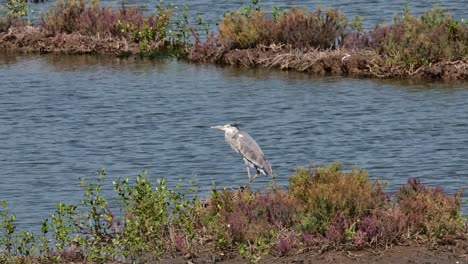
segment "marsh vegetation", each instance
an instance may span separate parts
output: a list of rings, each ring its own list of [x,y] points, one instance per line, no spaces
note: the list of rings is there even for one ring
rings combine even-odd
[[[147,262],[178,257],[191,259],[203,254],[219,262],[239,255],[249,262],[257,262],[268,255],[280,257],[313,251],[322,252],[337,250],[356,250],[366,248],[383,248],[409,241],[416,241],[433,247],[450,244],[456,248],[466,246],[467,232],[466,219],[460,214],[461,194],[448,195],[441,188],[424,186],[416,179],[411,179],[394,194],[385,192],[385,183],[377,180],[371,182],[365,170],[354,168],[344,172],[338,162],[322,167],[297,168],[290,178],[288,187],[282,190],[273,183],[260,190],[240,189],[226,189],[214,186],[208,197],[199,197],[197,183],[192,181],[185,190],[179,185],[169,189],[163,177],[152,183],[146,171],[141,172],[132,183],[129,179],[119,178],[112,182],[115,193],[114,197],[105,197],[100,193],[108,177],[102,168],[95,179],[81,179],[78,185],[84,190],[81,205],[59,203],[51,216],[43,221],[40,235],[17,229],[15,215],[9,213],[7,205],[4,201],[0,216],[2,262],[11,263],[33,262],[38,263],[79,261],[100,263],[109,262]]]
[[[269,67],[322,74],[332,73],[355,76],[444,79],[467,79],[468,38],[468,22],[455,20],[445,9],[436,6],[419,17],[412,15],[408,6],[404,7],[402,13],[394,16],[392,24],[380,24],[369,30],[362,29],[362,17],[349,18],[338,9],[323,9],[319,7],[311,11],[301,8],[264,10],[257,1],[225,14],[220,21],[217,32],[209,32],[209,27],[200,15],[191,18],[187,8],[180,8],[160,1],[149,14],[135,7],[126,7],[123,3],[119,8],[102,7],[98,1],[72,0],[60,0],[49,10],[41,15],[39,24],[30,25],[25,0],[8,0],[0,14],[0,45],[3,49],[45,53],[52,52],[73,54],[100,53],[127,55],[138,54],[151,57],[160,54],[175,56],[193,62],[205,62],[252,67]]]

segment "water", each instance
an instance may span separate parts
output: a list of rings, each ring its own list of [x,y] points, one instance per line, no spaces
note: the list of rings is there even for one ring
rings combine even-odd
[[[439,1],[435,0],[423,1],[417,1],[397,0],[393,1],[379,0],[368,1],[368,0],[351,1],[347,0],[337,1],[316,0],[274,1],[260,0],[259,5],[263,7],[266,12],[271,12],[273,6],[279,7],[283,9],[287,9],[293,7],[304,7],[311,11],[318,6],[325,8],[337,8],[346,14],[346,16],[350,19],[356,16],[364,17],[363,26],[367,30],[377,24],[386,23],[391,23],[394,14],[401,14],[406,3],[414,15],[419,15],[437,5],[446,9],[457,19],[468,19],[468,0],[449,0]],[[222,2],[216,0],[166,0],[165,3],[171,3],[179,7],[179,13],[183,6],[187,6],[192,18],[198,11],[205,22],[210,24],[212,30],[216,30],[216,25],[226,12],[239,9],[244,5],[248,5],[252,2],[249,0],[226,1]],[[48,10],[56,1],[45,1],[45,3],[37,4],[31,4],[29,8],[35,12],[29,17],[36,22],[40,13]],[[149,1],[125,0],[126,6],[136,6],[141,7],[149,12],[153,12],[157,1]],[[116,8],[121,6],[122,1],[118,0],[101,0],[102,5]],[[5,2],[5,0],[0,0],[0,3]]]
[[[305,74],[260,70],[247,70],[188,64],[174,60],[154,61],[81,56],[0,56],[0,200],[6,200],[13,212],[17,213],[20,227],[38,230],[41,220],[51,214],[55,204],[62,201],[80,203],[82,192],[76,185],[79,177],[94,178],[101,167],[107,168],[109,183],[118,176],[134,178],[143,169],[149,170],[151,179],[165,176],[172,187],[179,179],[198,179],[202,193],[207,194],[214,180],[219,186],[234,187],[247,184],[247,177],[242,159],[225,144],[222,132],[208,127],[229,122],[238,122],[256,139],[270,161],[281,186],[286,186],[288,177],[296,167],[340,161],[347,170],[353,165],[367,169],[372,179],[379,178],[389,182],[390,190],[395,190],[410,177],[419,177],[424,183],[443,186],[451,194],[468,183],[468,88],[466,83],[456,84],[431,83],[413,84],[403,82],[351,79],[339,77],[313,77]],[[268,177],[258,177],[255,187],[267,186]],[[465,202],[464,213],[468,213]]]
[[[78,203],[82,193],[75,185],[79,177],[93,178],[100,167],[105,167],[111,179],[119,175],[133,178],[141,169],[149,169],[151,178],[168,177],[172,185],[180,178],[191,178],[194,174],[206,192],[214,179],[219,185],[234,187],[245,184],[246,177],[242,161],[225,143],[221,132],[208,129],[212,125],[238,121],[259,142],[279,177],[279,184],[286,185],[288,176],[296,166],[329,163],[338,159],[347,168],[352,165],[368,169],[371,177],[386,179],[394,190],[409,177],[420,177],[422,181],[432,185],[441,185],[452,193],[468,183],[467,85],[434,83],[416,84],[340,78],[315,78],[304,74],[198,66],[172,61],[150,62],[91,57],[23,56],[0,56],[0,200],[6,200],[17,216],[21,227],[37,229],[41,220],[51,213],[56,203],[63,201]],[[273,6],[288,8],[295,6],[313,10],[316,6],[337,7],[349,17],[363,16],[366,29],[378,23],[391,23],[394,13],[401,13],[406,1],[306,1],[261,1],[267,12]],[[214,31],[223,13],[251,3],[247,0],[222,2],[211,0],[183,1],[168,1],[180,7],[187,5],[192,15],[197,11]],[[412,13],[418,15],[439,3],[459,19],[468,19],[468,0],[451,1],[414,1],[409,4]],[[42,4],[32,4],[30,8],[35,11],[31,17],[37,23],[38,14],[48,9],[56,1],[47,1]],[[145,6],[149,13],[156,2],[128,0],[126,5]],[[120,1],[102,0],[103,5],[120,6]],[[257,187],[265,185],[267,178],[257,178]],[[463,212],[468,214],[466,203]]]

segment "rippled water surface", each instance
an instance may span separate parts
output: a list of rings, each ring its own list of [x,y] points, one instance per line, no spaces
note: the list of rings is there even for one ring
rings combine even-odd
[[[275,71],[247,70],[188,64],[174,60],[148,61],[92,57],[42,56],[0,56],[0,200],[6,200],[17,216],[22,227],[38,228],[41,220],[52,213],[55,204],[61,201],[79,203],[82,192],[75,186],[79,177],[93,178],[100,167],[105,167],[111,180],[118,176],[134,178],[143,168],[149,170],[152,180],[164,175],[173,186],[179,178],[188,179],[195,177],[199,181],[202,192],[209,191],[213,180],[220,186],[235,187],[245,184],[247,179],[242,159],[225,144],[222,132],[208,127],[229,122],[238,122],[258,141],[271,163],[280,185],[287,186],[288,177],[296,166],[341,161],[347,170],[353,165],[368,169],[370,176],[388,181],[392,191],[411,177],[418,177],[425,183],[441,186],[452,193],[468,183],[468,88],[466,84],[425,83],[421,84],[328,77],[319,78],[301,74]],[[257,187],[266,185],[268,178],[262,177],[255,182]]]
[[[315,0],[275,1],[260,0],[259,4],[263,7],[266,12],[271,12],[273,6],[279,7],[285,9],[293,7],[304,7],[310,10],[314,10],[317,6],[337,8],[345,13],[348,18],[359,16],[364,18],[363,26],[368,29],[372,27],[376,24],[392,22],[392,18],[395,13],[401,14],[406,3],[413,14],[420,15],[424,12],[438,5],[446,9],[457,19],[468,19],[468,0],[448,0],[440,1],[436,0],[420,1],[394,0],[396,1],[378,0],[337,1]],[[178,6],[180,11],[183,6],[187,6],[192,16],[198,11],[205,22],[209,23],[214,29],[222,16],[226,12],[239,9],[244,5],[250,4],[251,0],[222,1],[216,0],[166,0],[165,3],[171,3]],[[29,8],[35,11],[31,16],[32,20],[37,20],[39,14],[50,8],[57,1],[51,0],[41,4],[34,4]],[[131,6],[137,6],[145,8],[149,12],[153,12],[157,1],[152,1],[126,0],[124,5]],[[100,0],[104,6],[120,7],[122,2],[118,0]],[[7,0],[0,0],[0,2]]]

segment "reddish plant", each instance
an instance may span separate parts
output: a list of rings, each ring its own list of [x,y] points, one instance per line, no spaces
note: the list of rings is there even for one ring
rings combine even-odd
[[[217,48],[219,47],[218,38],[214,33],[211,33],[207,36],[205,41],[202,41],[198,33],[197,34],[192,27],[191,31],[194,38],[194,43],[192,47],[188,51],[188,60],[192,62],[204,62],[211,61],[219,52]]]
[[[332,223],[327,230],[325,235],[328,240],[332,243],[336,245],[338,245],[344,242],[346,237],[345,232],[349,226],[350,225],[349,221],[346,217],[342,212],[337,212],[334,217]]]
[[[295,234],[291,232],[292,233],[289,233],[280,237],[277,242],[275,246],[275,250],[280,256],[284,256],[294,248],[295,248],[297,241],[296,235]]]
[[[422,185],[419,179],[408,179],[408,183],[400,188],[396,195],[398,204],[402,211],[408,218],[409,226],[413,233],[422,233],[428,235],[429,238],[439,238],[447,235],[456,233],[463,225],[463,218],[460,214],[461,195],[459,194],[452,196],[447,195],[442,188],[438,187],[433,188]]]
[[[86,0],[59,0],[54,8],[41,15],[40,22],[42,27],[53,33],[69,33],[79,32],[80,34],[87,35],[105,37],[123,37],[138,42],[143,39],[151,41],[165,40],[166,35],[166,31],[172,11],[164,9],[156,14],[147,15],[142,11],[135,7],[122,7],[115,10],[108,7],[101,7],[98,1],[91,1],[88,5]]]
[[[213,214],[219,215],[219,225],[226,232],[226,236],[234,243],[236,242],[253,241],[259,237],[266,236],[270,236],[270,231],[277,229],[285,229],[293,227],[294,215],[298,209],[297,205],[294,201],[286,192],[279,190],[271,190],[263,192],[239,191],[230,191],[224,190],[215,197],[213,197],[210,207]]]

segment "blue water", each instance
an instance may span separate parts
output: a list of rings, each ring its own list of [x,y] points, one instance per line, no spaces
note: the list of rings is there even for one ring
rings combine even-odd
[[[235,187],[246,184],[247,177],[242,160],[226,144],[221,132],[208,127],[236,121],[258,141],[271,163],[280,185],[286,186],[288,177],[296,167],[340,161],[347,170],[353,165],[368,169],[370,177],[389,181],[389,191],[395,190],[410,177],[418,177],[425,183],[442,186],[451,193],[468,184],[468,84],[418,83],[351,79],[339,77],[312,77],[306,74],[193,65],[170,60],[152,62],[101,57],[35,56],[10,56],[0,55],[0,200],[6,200],[13,212],[17,213],[20,227],[37,230],[42,219],[49,216],[56,203],[63,201],[78,203],[81,199],[81,191],[75,185],[79,177],[93,178],[101,166],[107,169],[109,182],[119,176],[134,178],[142,169],[149,169],[152,180],[164,175],[172,185],[180,178],[199,180],[201,192],[208,192],[213,180],[220,186]],[[295,6],[313,10],[316,6],[337,7],[350,18],[358,15],[364,17],[364,27],[369,28],[378,23],[391,23],[393,14],[401,12],[406,1],[259,1],[268,12],[272,6],[287,8]],[[214,28],[224,13],[251,2],[247,1],[220,2],[213,0],[179,1],[168,1],[180,7],[187,5],[192,15],[197,11]],[[460,1],[413,1],[408,4],[413,13],[419,15],[437,3],[446,8],[458,19],[468,19],[468,0]],[[35,11],[30,17],[36,23],[40,12],[48,9],[56,1],[47,1],[42,4],[31,4],[29,8]],[[127,5],[144,6],[149,13],[154,6],[154,1],[131,1]],[[256,187],[266,186],[269,179],[262,177],[256,181]],[[121,2],[102,0],[102,4],[118,7]],[[468,214],[466,202],[463,206],[464,213]]]
[[[262,70],[247,70],[188,64],[174,60],[156,61],[80,56],[0,56],[0,200],[6,200],[13,212],[17,213],[20,227],[38,230],[41,220],[51,214],[55,204],[62,201],[80,203],[82,192],[76,185],[79,177],[93,179],[101,166],[107,169],[108,184],[104,194],[111,198],[111,181],[118,176],[134,178],[143,169],[148,169],[152,180],[164,175],[172,187],[180,179],[197,179],[202,194],[206,194],[214,182],[219,186],[234,188],[247,183],[247,177],[242,159],[225,143],[222,132],[208,127],[236,121],[256,139],[270,161],[280,186],[287,186],[288,178],[297,166],[317,165],[340,161],[346,170],[354,165],[367,169],[372,179],[383,179],[389,183],[389,191],[395,190],[410,177],[419,177],[423,183],[441,186],[451,194],[468,183],[468,88],[466,83],[414,83],[352,79],[340,77],[314,77],[304,74]],[[254,187],[267,186],[269,178],[259,176]],[[466,202],[463,213],[468,213]]]
[[[288,9],[294,7],[303,7],[311,11],[316,9],[319,6],[325,8],[338,8],[350,19],[357,16],[363,17],[363,27],[368,30],[377,24],[386,23],[391,23],[395,14],[401,14],[406,3],[413,14],[418,16],[437,5],[446,9],[457,19],[468,20],[468,0],[449,0],[439,1],[435,0],[423,1],[413,1],[399,0],[391,1],[381,0],[337,1],[315,0],[277,1],[272,1],[260,0],[259,4],[267,13],[271,13],[273,6]],[[252,2],[248,0],[239,1],[197,0],[167,0],[163,3],[172,3],[178,7],[177,12],[181,13],[184,6],[189,7],[189,12],[192,18],[197,12],[203,18],[204,22],[210,24],[212,29],[216,30],[216,25],[226,12],[239,9],[243,6],[249,5]],[[35,11],[29,15],[33,21],[37,22],[40,13],[48,10],[57,1],[45,1],[44,3],[38,4],[31,4],[29,9]],[[126,0],[124,5],[141,7],[148,12],[153,12],[157,1],[148,1]],[[102,5],[117,8],[121,6],[122,1],[108,0],[101,0]],[[0,0],[1,3],[6,1]]]

